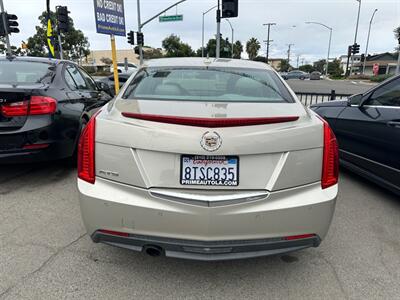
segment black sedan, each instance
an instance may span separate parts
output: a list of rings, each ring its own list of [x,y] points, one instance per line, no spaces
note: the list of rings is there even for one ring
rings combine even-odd
[[[374,182],[400,195],[400,75],[386,81],[363,94],[354,95],[347,100],[334,101],[313,105],[311,108],[328,121],[335,133],[339,142],[341,164],[345,167]]]
[[[115,88],[114,75],[110,75],[107,77],[101,78],[96,80],[97,84],[101,86],[103,90],[106,90],[109,94],[114,95],[115,95]],[[136,74],[136,70],[135,72],[129,73],[118,73],[119,83],[120,90],[123,86],[131,76],[132,74]]]
[[[20,57],[0,58],[0,163],[8,163],[29,162],[58,159],[73,157],[81,131],[93,113],[109,101],[112,97],[100,89],[93,79],[82,69],[74,63],[67,61],[44,58]]]

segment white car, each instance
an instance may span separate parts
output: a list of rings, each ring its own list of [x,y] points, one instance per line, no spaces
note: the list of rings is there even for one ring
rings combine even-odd
[[[118,73],[127,74],[131,74],[138,70],[136,65],[132,63],[128,63],[126,69],[125,63],[117,63],[117,65]]]
[[[83,221],[93,241],[144,252],[153,256],[163,255],[173,257],[202,260],[226,260],[276,254],[317,246],[326,235],[333,216],[338,189],[338,156],[336,139],[328,124],[302,105],[284,81],[266,64],[243,60],[187,58],[171,58],[148,61],[124,86],[118,96],[89,121],[81,137],[78,154],[78,188]]]

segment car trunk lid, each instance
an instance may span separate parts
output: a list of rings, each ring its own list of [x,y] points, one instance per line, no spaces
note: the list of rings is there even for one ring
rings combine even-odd
[[[319,181],[321,173],[322,155],[322,123],[310,115],[300,103],[238,103],[134,100],[120,100],[98,117],[96,135],[96,174],[101,177],[145,188],[162,188],[199,189],[205,186],[191,185],[182,185],[182,156],[189,155],[204,157],[233,157],[238,159],[238,184],[227,188],[246,190],[276,190]],[[193,126],[152,121],[126,116],[122,113],[173,117],[177,116],[186,120],[240,120],[296,118],[280,122],[269,122],[257,125],[243,126],[239,124],[223,127],[211,128],[203,125]],[[219,148],[211,152],[202,147],[202,139],[207,132],[215,132],[222,140]],[[206,186],[207,189],[226,189],[228,186]]]

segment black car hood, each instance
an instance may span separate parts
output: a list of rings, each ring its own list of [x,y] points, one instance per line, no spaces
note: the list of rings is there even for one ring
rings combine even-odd
[[[324,107],[344,107],[348,106],[348,100],[346,99],[344,100],[336,100],[320,103],[314,104],[310,106],[311,108]]]

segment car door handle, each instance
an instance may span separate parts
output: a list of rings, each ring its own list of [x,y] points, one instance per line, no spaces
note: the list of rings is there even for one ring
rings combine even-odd
[[[400,121],[391,121],[387,122],[387,125],[390,127],[400,128]]]

